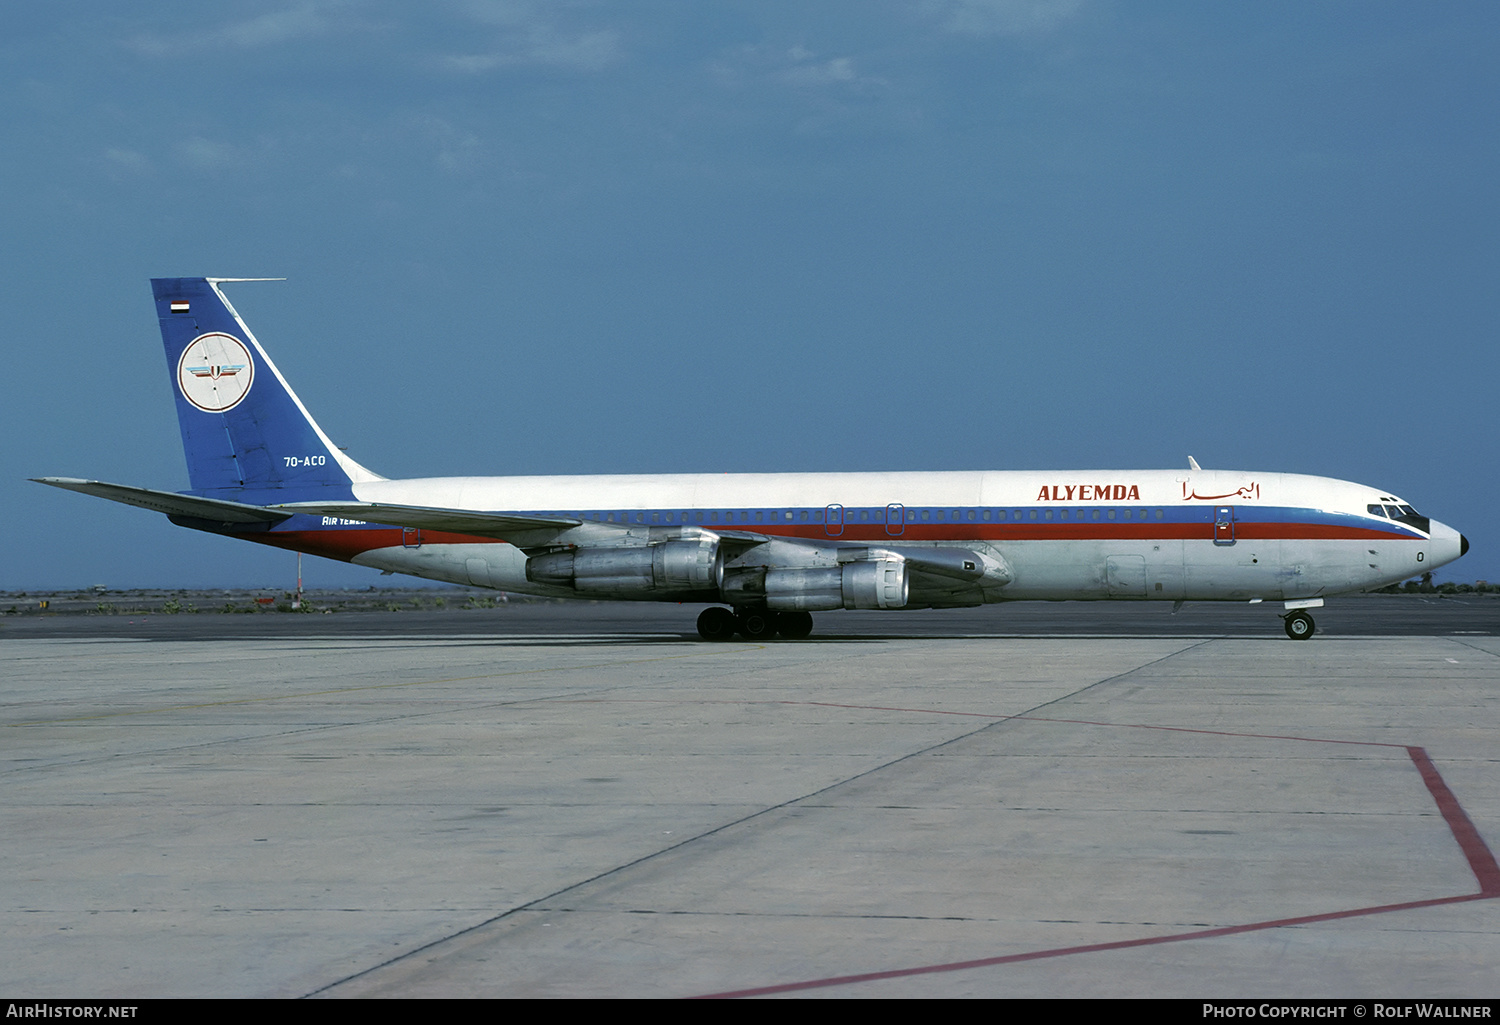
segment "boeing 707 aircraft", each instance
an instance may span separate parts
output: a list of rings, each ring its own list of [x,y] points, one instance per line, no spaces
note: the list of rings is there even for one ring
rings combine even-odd
[[[387,479],[356,463],[330,442],[223,294],[224,278],[173,278],[152,280],[192,488],[179,493],[73,478],[36,478],[42,483],[159,511],[181,526],[419,577],[543,596],[706,603],[697,625],[704,639],[808,637],[814,612],[841,609],[952,608],[1015,600],[1127,600],[1281,602],[1287,636],[1308,639],[1316,629],[1309,611],[1330,595],[1372,589],[1442,566],[1467,552],[1468,540],[1391,493],[1356,483],[1303,475],[1201,469],[1190,457],[1188,470],[628,475]]]

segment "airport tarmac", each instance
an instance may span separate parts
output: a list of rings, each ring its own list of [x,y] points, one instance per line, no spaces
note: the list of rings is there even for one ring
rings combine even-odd
[[[693,611],[594,606],[519,609],[391,615],[378,630],[351,616],[147,616],[138,624],[93,616],[91,629],[7,620],[0,628],[0,847],[8,878],[0,903],[0,986],[20,996],[823,996],[1492,998],[1500,994],[1500,735],[1500,639],[1493,600],[1422,613],[1415,604],[1330,605],[1312,641],[1287,641],[1271,608],[1233,629],[1197,626],[1162,609],[1063,607],[1019,630],[1011,608],[840,619],[814,641],[710,644],[686,639]],[[1428,622],[1423,634],[1350,629],[1362,609]]]

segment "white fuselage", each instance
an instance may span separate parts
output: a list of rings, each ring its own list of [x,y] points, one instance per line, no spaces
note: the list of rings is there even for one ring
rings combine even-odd
[[[558,540],[569,546],[643,544],[693,531],[738,532],[772,538],[739,556],[743,564],[825,565],[846,547],[961,548],[991,556],[1005,571],[962,602],[1044,599],[1293,600],[1374,588],[1419,574],[1460,556],[1459,532],[1419,518],[1403,522],[1373,511],[1402,503],[1366,485],[1303,475],[1225,471],[1043,471],[450,478],[372,481],[353,485],[357,500],[384,504],[574,517],[584,522]],[[511,544],[407,530],[399,543],[372,544],[350,561],[387,570],[526,593],[566,596],[572,592],[527,580],[525,554]]]

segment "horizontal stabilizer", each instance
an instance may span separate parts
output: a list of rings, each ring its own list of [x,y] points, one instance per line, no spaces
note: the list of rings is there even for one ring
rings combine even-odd
[[[290,514],[244,503],[195,497],[169,492],[83,479],[51,477],[31,479],[36,482],[173,515],[227,523],[276,523],[288,518]]]
[[[288,514],[295,513],[322,515],[395,526],[410,527],[501,539],[520,531],[539,530],[563,530],[578,526],[582,521],[574,518],[537,516],[374,503],[348,502],[322,503],[316,501],[284,504],[272,507]]]

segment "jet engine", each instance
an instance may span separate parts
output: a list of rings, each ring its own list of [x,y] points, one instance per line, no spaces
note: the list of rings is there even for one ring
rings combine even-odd
[[[581,548],[532,556],[526,562],[526,577],[532,582],[570,588],[585,594],[634,596],[649,592],[697,592],[717,590],[716,568],[718,541],[715,536],[633,547]]]
[[[888,553],[881,556],[824,568],[781,568],[751,567],[725,570],[722,590],[725,600],[738,604],[764,604],[768,609],[780,611],[820,611],[838,609],[884,609],[905,607],[909,593],[909,582],[905,560],[898,555]]]

